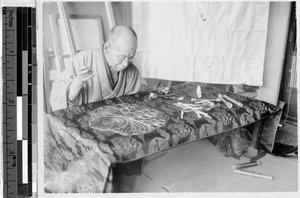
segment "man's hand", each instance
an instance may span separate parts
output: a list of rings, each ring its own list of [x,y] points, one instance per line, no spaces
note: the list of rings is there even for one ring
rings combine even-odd
[[[86,66],[83,66],[79,68],[79,70],[78,75],[75,77],[70,86],[69,95],[69,97],[68,95],[70,101],[74,101],[77,97],[82,87],[86,82],[87,80],[91,79],[94,75],[91,69],[90,71]]]

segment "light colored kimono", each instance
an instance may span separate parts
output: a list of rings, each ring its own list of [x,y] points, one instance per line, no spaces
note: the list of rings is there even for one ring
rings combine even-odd
[[[96,49],[83,51],[74,56],[72,60],[72,65],[61,74],[58,78],[53,84],[50,97],[50,104],[53,111],[65,108],[72,106],[84,104],[115,97],[115,95],[119,97],[119,96],[131,94],[138,92],[141,88],[141,78],[140,74],[138,70],[132,63],[126,68],[119,73],[117,83],[113,89],[112,84],[112,79],[108,65],[104,57],[102,47]],[[80,92],[77,98],[71,103],[68,99],[68,93],[71,83],[78,73],[79,69],[83,64],[93,71],[94,76],[85,83]]]

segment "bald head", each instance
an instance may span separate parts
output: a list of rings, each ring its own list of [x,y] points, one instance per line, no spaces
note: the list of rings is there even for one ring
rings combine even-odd
[[[116,71],[120,71],[124,69],[132,62],[136,52],[138,39],[136,34],[132,28],[125,26],[116,26],[110,31],[109,36],[107,41],[104,45],[104,54],[107,62],[112,70]]]
[[[112,28],[109,34],[109,36],[107,42],[113,46],[113,47],[120,48],[125,48],[128,50],[133,49],[131,50],[136,50],[137,44],[137,36],[134,30],[131,28],[127,26],[116,26]]]

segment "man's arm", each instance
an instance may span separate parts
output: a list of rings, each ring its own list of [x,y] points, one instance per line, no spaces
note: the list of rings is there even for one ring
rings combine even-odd
[[[78,74],[71,83],[70,86],[69,92],[68,99],[72,102],[78,97],[79,93],[83,86],[86,82],[87,80],[91,79],[94,75],[91,69],[90,71],[85,65],[81,65],[83,66],[80,66]]]
[[[77,105],[83,102],[80,96],[81,91],[84,84],[87,80],[93,77],[92,72],[83,64],[86,63],[87,56],[87,52],[83,51],[74,56],[72,60],[72,64],[63,71],[61,75],[54,81],[51,92],[50,97],[50,103],[52,110],[57,110],[69,107],[70,104],[74,104]]]

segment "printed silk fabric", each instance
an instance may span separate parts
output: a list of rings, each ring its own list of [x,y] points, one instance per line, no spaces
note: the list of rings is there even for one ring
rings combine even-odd
[[[244,106],[240,108],[236,106],[230,109],[226,108],[222,102],[220,107],[207,112],[211,118],[202,116],[200,120],[194,112],[186,113],[183,119],[180,118],[181,108],[173,104],[179,101],[175,99],[158,98],[149,100],[149,91],[121,97],[124,104],[115,98],[56,111],[45,116],[44,149],[45,179],[45,192],[112,192],[112,165],[121,162],[128,162],[187,143],[222,133],[226,133],[255,122],[264,119],[264,124],[261,141],[268,150],[272,150],[275,138],[277,124],[274,120],[275,115],[281,112],[276,106],[260,101],[247,98],[230,93],[225,94],[243,103]],[[222,91],[211,85],[196,83],[185,83],[171,87],[171,92],[184,97],[183,103],[191,103],[191,97],[196,97],[196,86],[201,85],[203,98],[216,98]],[[273,125],[266,128],[266,124]]]

